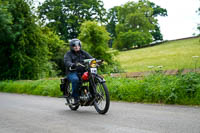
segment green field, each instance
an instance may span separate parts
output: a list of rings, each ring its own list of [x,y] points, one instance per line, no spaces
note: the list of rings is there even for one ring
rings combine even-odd
[[[116,56],[116,58],[120,63],[125,72],[129,72],[148,71],[154,69],[158,69],[158,66],[163,66],[161,70],[180,69],[191,68],[200,67],[200,37],[198,38],[194,38],[182,40],[166,42],[160,45],[149,47],[138,49],[120,52],[119,51],[119,55]],[[199,56],[199,58],[196,58],[192,56]],[[149,68],[150,66],[154,66],[153,68]]]

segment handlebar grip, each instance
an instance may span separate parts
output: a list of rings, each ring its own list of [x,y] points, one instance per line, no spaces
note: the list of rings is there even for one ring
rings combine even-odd
[[[77,63],[76,66],[80,66],[84,67],[86,66],[80,63]]]

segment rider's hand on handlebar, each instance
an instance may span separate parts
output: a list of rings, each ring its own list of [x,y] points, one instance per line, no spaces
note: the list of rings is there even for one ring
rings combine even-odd
[[[86,67],[84,65],[80,63],[76,63],[76,66]]]
[[[75,63],[71,65],[71,69],[75,69],[77,66]]]
[[[79,63],[75,63],[73,64],[72,64],[71,68],[74,69],[79,66],[84,67],[85,67],[83,64]]]

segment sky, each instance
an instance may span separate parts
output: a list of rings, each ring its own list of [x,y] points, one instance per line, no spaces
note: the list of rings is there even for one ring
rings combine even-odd
[[[169,16],[163,17],[158,17],[158,22],[160,26],[161,31],[164,40],[169,40],[178,39],[182,38],[189,37],[193,36],[193,33],[198,33],[197,28],[197,24],[199,23],[200,25],[200,17],[196,12],[197,10],[200,6],[200,0],[151,0],[149,1],[153,2],[163,8],[167,9],[168,15]],[[124,4],[129,1],[138,1],[136,0],[103,0],[104,4],[104,7],[107,9],[111,8],[115,6],[119,6]]]
[[[158,17],[158,24],[159,22],[161,32],[164,40],[169,40],[178,39],[182,38],[189,37],[193,36],[194,33],[199,33],[197,30],[197,26],[198,22],[200,25],[200,17],[196,12],[200,6],[200,0],[151,0],[149,1],[153,2],[163,8],[167,9],[168,15],[169,16],[163,17]],[[119,6],[124,4],[129,1],[138,1],[136,0],[101,0],[104,2],[104,6],[107,10],[115,6]],[[33,0],[35,1],[39,1],[43,2],[45,0]]]

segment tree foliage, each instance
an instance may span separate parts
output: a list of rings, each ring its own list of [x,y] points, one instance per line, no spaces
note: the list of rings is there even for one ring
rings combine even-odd
[[[114,38],[116,38],[116,34],[115,29],[118,22],[118,6],[116,6],[108,10],[108,13],[106,15],[107,21],[106,28],[109,33],[110,33],[111,40],[109,42],[109,47],[113,48],[112,47],[112,46]]]
[[[197,26],[197,30],[199,31],[199,36],[200,34],[200,22]],[[198,8],[197,12],[200,17],[200,8]]]
[[[7,1],[2,1],[0,0],[0,32],[1,42],[6,42],[4,41],[14,39],[14,34],[12,38],[11,34],[12,33],[11,30],[12,21],[13,19],[11,14],[8,10],[8,8],[9,6]]]
[[[162,35],[160,32],[160,28],[156,18],[158,16],[167,16],[167,11],[159,6],[155,5],[154,3],[147,0],[141,0],[138,2],[127,2],[125,5],[116,7],[110,9],[107,16],[108,20],[107,29],[111,34],[111,38],[115,38],[114,47],[117,48],[129,48],[133,46],[142,46],[142,45],[150,43],[150,42],[163,39]],[[118,42],[121,40],[127,40],[127,38],[130,42],[130,40],[140,40],[140,42],[133,42],[130,44],[126,44],[127,41],[125,42]],[[129,37],[136,37],[139,39],[135,39],[129,38],[125,35],[127,35],[127,33]],[[143,39],[145,36],[146,40]],[[126,38],[121,38],[124,37]]]
[[[115,29],[118,22],[118,6],[116,6],[108,10],[107,16],[106,16],[108,20],[107,19],[108,22],[106,26],[107,31],[109,32],[111,37],[114,38],[116,37],[116,34]]]
[[[119,65],[113,58],[113,52],[109,51],[108,43],[109,39],[110,39],[109,34],[104,26],[100,26],[97,22],[93,21],[87,21],[82,24],[80,29],[81,31],[81,33],[79,35],[80,40],[83,42],[83,49],[84,49],[90,53],[94,58],[99,59],[103,59],[105,63],[101,68],[102,71],[105,72],[119,72]]]
[[[47,25],[47,26],[52,28],[60,35],[63,40],[68,41],[69,39],[76,38],[80,32],[80,27],[82,23],[86,20],[95,20],[101,22],[105,22],[104,15],[106,11],[103,6],[103,2],[100,0],[45,0],[45,2],[40,6],[39,7],[39,17],[46,21]]]
[[[81,27],[81,32],[79,36],[80,39],[83,43],[83,48],[87,51],[94,57],[98,59],[104,59],[107,63],[111,63],[112,62],[111,58],[112,58],[111,54],[106,52],[109,49],[107,44],[109,39],[110,39],[109,34],[103,26],[99,26],[97,22],[89,21],[87,21],[83,23]]]
[[[31,11],[30,6],[25,0],[1,0],[0,10],[1,14],[0,15],[0,24],[3,25],[0,30],[1,31],[0,36],[0,53],[3,58],[0,61],[0,79],[35,79],[48,76],[52,74],[53,64],[49,61],[51,58],[51,48],[55,43],[54,41],[52,45],[50,45],[51,43],[49,40],[52,36],[44,32],[41,27],[36,24],[36,18]],[[57,41],[56,39],[57,43],[60,43]]]
[[[48,47],[49,53],[49,60],[52,65],[53,65],[51,69],[52,70],[56,72],[53,73],[49,75],[55,74],[62,75],[66,74],[65,73],[65,68],[63,60],[63,57],[66,51],[68,50],[67,47],[66,43],[62,40],[60,38],[60,36],[59,36],[49,28],[48,27],[44,27],[42,28],[42,32],[45,36],[46,41],[47,39],[46,43]]]
[[[146,36],[147,38],[141,40],[139,39],[143,37],[140,35],[146,34],[150,34],[150,31],[154,30],[155,27],[154,27],[153,23],[156,23],[156,20],[152,17],[153,13],[153,9],[143,2],[137,2],[139,3],[132,2],[128,2],[123,6],[119,8],[119,13],[118,20],[119,18],[119,23],[116,28],[117,38],[114,45],[116,48],[120,48],[116,45],[119,45],[124,48],[130,48],[133,46],[139,46],[139,47],[145,44],[145,42],[149,43],[152,42],[152,36],[150,35]],[[133,40],[137,40],[140,42],[134,41],[133,43]],[[128,42],[126,41],[127,39],[128,41]]]
[[[167,16],[167,10],[163,8],[159,7],[161,6],[155,5],[155,3],[151,2],[149,3],[151,8],[153,8],[153,17],[156,18],[158,16],[163,16],[163,17]],[[160,31],[160,27],[158,23],[156,23],[155,26],[155,28],[151,33],[154,39],[154,41],[161,40],[163,40],[163,37]]]
[[[114,45],[114,47],[120,50],[126,49],[130,49],[133,46],[142,46],[143,44],[147,44],[152,41],[151,37],[152,37],[150,33],[148,32],[141,32],[137,31],[133,32],[130,30],[127,32],[120,32],[118,35],[117,40],[116,38],[115,43],[118,45]]]

